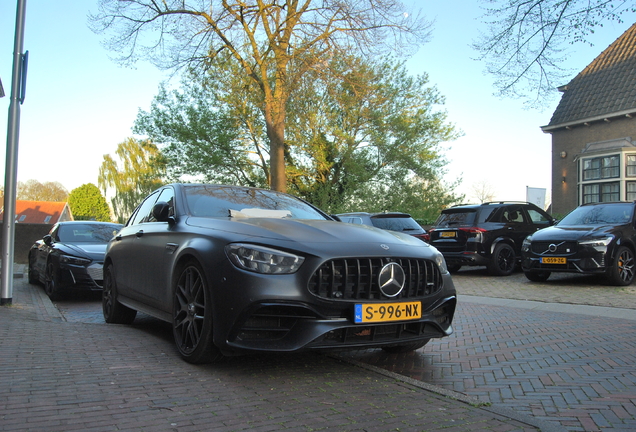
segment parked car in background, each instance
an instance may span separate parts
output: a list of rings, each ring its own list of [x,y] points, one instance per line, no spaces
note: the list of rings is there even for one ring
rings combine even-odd
[[[378,228],[383,229],[401,232],[414,236],[424,241],[428,241],[428,236],[425,230],[412,218],[410,214],[397,212],[368,213],[364,212],[356,212],[352,213],[345,213],[335,215],[343,222],[371,226]]]
[[[487,266],[489,274],[503,276],[511,274],[520,260],[521,245],[528,235],[540,229],[552,225],[557,222],[547,213],[534,204],[522,202],[489,202],[475,205],[463,205],[444,209],[429,232],[430,244],[436,247],[444,256],[451,272],[457,271],[463,266]]]
[[[165,186],[149,195],[138,207],[118,235],[109,243],[104,266],[103,314],[107,323],[132,323],[138,310],[171,323],[176,346],[183,359],[192,363],[212,362],[226,355],[263,351],[289,352],[309,350],[380,347],[390,352],[417,350],[431,339],[450,335],[456,303],[456,292],[442,255],[427,244],[409,235],[338,222],[318,209],[293,196],[269,190],[232,186],[197,184],[174,184]]]
[[[28,277],[29,283],[43,283],[47,294],[52,300],[57,299],[62,292],[73,289],[98,291],[102,289],[103,271],[103,261],[108,241],[118,232],[123,225],[105,222],[81,221],[58,222],[53,226],[49,233],[31,247],[28,257]]]
[[[527,278],[532,281],[546,281],[552,272],[567,272],[589,274],[604,274],[611,285],[630,285],[634,280],[636,241],[636,234],[634,214],[635,202],[616,202],[614,203],[598,203],[581,205],[566,216],[556,225],[534,233],[525,239],[522,249],[522,268]]]

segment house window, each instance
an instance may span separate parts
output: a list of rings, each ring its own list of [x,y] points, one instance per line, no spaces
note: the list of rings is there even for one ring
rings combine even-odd
[[[583,185],[583,203],[605,202],[620,201],[620,182],[612,182],[610,183],[600,183]]]
[[[51,216],[46,216],[44,222],[45,223],[49,223],[51,219]]]
[[[626,200],[629,201],[636,201],[636,182],[634,181],[629,181],[627,182],[626,183]]]
[[[620,175],[619,163],[620,159],[620,155],[613,155],[609,156],[606,156],[588,159],[583,160],[583,181],[613,178],[618,178]]]
[[[26,218],[26,215],[21,215],[19,219],[19,222],[23,222]]]
[[[632,154],[630,155],[626,155],[626,176],[629,177],[636,177],[636,154]]]

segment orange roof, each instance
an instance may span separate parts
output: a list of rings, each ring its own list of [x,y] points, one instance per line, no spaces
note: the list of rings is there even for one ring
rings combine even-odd
[[[70,212],[67,208],[68,204],[65,202],[28,201],[27,201],[16,200],[16,222],[21,223],[48,224],[53,224],[57,223],[61,216],[65,214],[70,216]],[[4,214],[4,208],[0,213],[0,220],[3,220]]]

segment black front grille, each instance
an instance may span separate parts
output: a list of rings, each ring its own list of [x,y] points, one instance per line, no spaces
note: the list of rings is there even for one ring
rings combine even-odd
[[[578,246],[577,242],[571,241],[552,241],[548,242],[542,241],[533,241],[531,247],[532,252],[536,254],[543,255],[548,255],[552,254],[557,255],[567,255],[572,254],[577,252]],[[556,248],[554,251],[550,251],[550,246],[554,244],[553,249]]]
[[[406,280],[403,290],[393,299],[419,298],[434,294],[440,291],[443,285],[441,273],[437,265],[432,261],[420,259],[392,258],[361,258],[359,259],[340,259],[328,261],[318,268],[309,280],[308,287],[311,293],[321,298],[333,300],[373,300],[386,299],[379,289],[378,277],[382,268],[390,262],[397,262],[405,272]]]

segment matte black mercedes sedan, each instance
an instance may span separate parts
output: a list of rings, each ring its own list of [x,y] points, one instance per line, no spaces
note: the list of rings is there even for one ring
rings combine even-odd
[[[63,292],[73,290],[82,290],[101,291],[103,276],[103,261],[108,241],[118,232],[122,225],[106,222],[84,221],[70,221],[56,223],[41,240],[36,241],[29,251],[28,260],[28,279],[30,283],[43,283],[47,295],[53,300],[57,299]]]
[[[424,346],[429,340],[450,335],[456,303],[456,292],[442,256],[437,250],[416,238],[405,234],[338,222],[308,203],[289,195],[267,190],[233,186],[193,184],[172,184],[155,191],[140,204],[118,235],[109,243],[104,266],[103,314],[107,323],[132,323],[138,310],[171,323],[176,345],[181,356],[190,363],[212,362],[224,356],[257,351],[288,352],[313,349],[334,349],[358,347],[380,347],[393,352],[410,351]]]
[[[609,284],[616,285],[630,285],[634,279],[636,240],[635,203],[616,202],[587,204],[578,207],[570,213],[555,226],[540,230],[526,238],[522,247],[522,267],[527,279],[534,281],[546,281],[552,272],[570,272],[588,274],[605,274]]]

